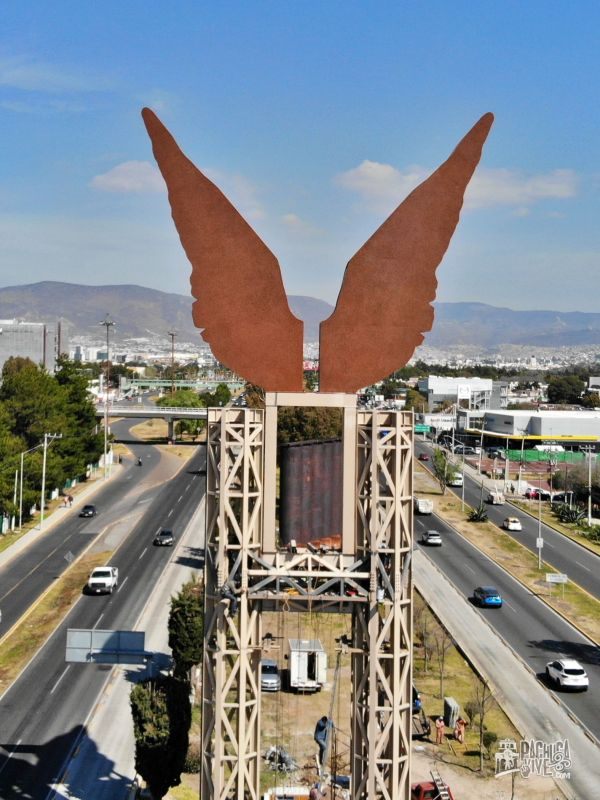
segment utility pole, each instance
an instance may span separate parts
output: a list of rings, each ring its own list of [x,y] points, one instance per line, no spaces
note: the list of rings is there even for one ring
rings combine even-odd
[[[110,371],[109,333],[111,329],[115,324],[107,314],[105,318],[100,324],[106,327],[106,356],[105,397],[104,420],[104,478],[108,478],[108,466],[107,462],[108,452],[108,415],[109,393]]]
[[[175,377],[174,364],[175,366],[174,344],[176,335],[177,335],[175,331],[169,331],[168,335],[171,339],[171,394],[173,395],[175,390],[174,385]]]
[[[40,530],[42,529],[44,520],[45,492],[46,466],[48,443],[62,438],[62,434],[54,434],[44,433],[43,450],[42,480],[41,493],[40,524]]]

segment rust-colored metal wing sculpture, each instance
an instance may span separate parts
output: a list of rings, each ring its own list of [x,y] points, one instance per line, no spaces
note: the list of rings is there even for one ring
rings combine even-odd
[[[320,326],[320,392],[354,392],[387,376],[407,362],[433,323],[433,302],[437,286],[435,272],[444,255],[457,224],[465,190],[481,157],[482,148],[493,122],[493,114],[485,114],[463,139],[445,163],[407,197],[348,263],[334,313]]]
[[[193,306],[193,318],[217,358],[245,379],[270,391],[303,391],[303,323],[291,314],[287,300],[277,259],[217,187],[201,173],[182,152],[169,132],[150,109],[144,108],[142,115],[151,140],[155,158],[167,185],[173,218],[187,256],[192,265],[191,288],[196,301]]]

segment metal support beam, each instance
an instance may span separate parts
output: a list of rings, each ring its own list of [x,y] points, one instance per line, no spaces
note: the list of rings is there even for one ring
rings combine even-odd
[[[310,404],[311,395],[268,395],[266,411],[227,408],[209,410],[207,460],[207,525],[205,579],[205,644],[203,668],[202,800],[258,800],[260,763],[260,690],[261,616],[264,610],[283,610],[278,600],[286,596],[287,611],[333,611],[352,614],[352,800],[409,800],[410,792],[412,589],[410,562],[412,543],[412,413],[356,410],[354,395],[316,395],[318,405],[344,408],[344,503],[342,551],[322,554],[312,548],[278,549],[275,513],[277,407]]]

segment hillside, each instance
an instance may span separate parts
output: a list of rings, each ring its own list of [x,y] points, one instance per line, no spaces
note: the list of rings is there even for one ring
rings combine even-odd
[[[167,331],[176,329],[182,341],[198,341],[198,332],[191,320],[192,297],[131,285],[90,286],[47,281],[33,284],[0,289],[0,319],[16,318],[51,322],[61,317],[73,324],[73,335],[98,334],[100,321],[109,313],[117,324],[118,336],[123,339],[137,337],[166,336]],[[425,344],[434,347],[462,345],[475,345],[483,348],[507,344],[538,346],[592,346],[600,344],[600,313],[541,311],[516,311],[480,303],[435,303],[436,317],[433,330],[425,336]],[[289,296],[290,307],[295,315],[305,321],[305,341],[317,341],[319,322],[329,316],[333,309],[329,303],[307,296]]]

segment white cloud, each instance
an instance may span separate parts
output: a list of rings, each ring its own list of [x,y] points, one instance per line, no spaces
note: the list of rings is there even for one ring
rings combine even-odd
[[[69,72],[65,71],[50,63],[32,59],[25,56],[13,57],[0,56],[0,86],[31,92],[48,92],[53,93],[91,91],[103,90],[107,88],[106,82],[85,74],[80,70]]]
[[[142,161],[127,161],[114,167],[107,172],[96,176],[91,180],[90,184],[93,188],[108,192],[131,193],[164,192],[166,188],[162,177],[157,167],[148,162]]]
[[[574,171],[567,169],[558,169],[550,172],[527,176],[516,170],[479,167],[466,191],[465,206],[472,209],[502,205],[517,206],[519,215],[523,216],[525,209],[539,201],[547,199],[566,199],[576,196],[578,180]],[[430,174],[425,168],[415,166],[400,170],[388,164],[365,160],[359,166],[338,175],[335,180],[337,184],[359,194],[374,211],[389,211]]]
[[[281,219],[288,231],[298,234],[311,236],[315,234],[321,233],[321,231],[310,223],[304,220],[295,213],[289,213],[282,215]]]
[[[211,168],[202,169],[203,173],[218,187],[246,220],[264,220],[267,216],[263,206],[259,199],[259,190],[251,181],[239,174],[227,174]]]
[[[513,205],[526,207],[544,199],[567,199],[576,196],[578,180],[574,171],[567,169],[559,169],[536,175],[526,176],[516,170],[502,169],[490,169],[483,167],[478,169],[466,192],[466,206],[472,208],[479,208],[497,205]]]

